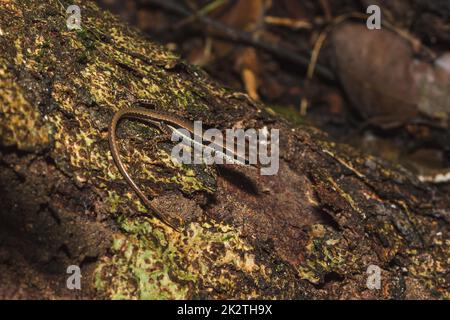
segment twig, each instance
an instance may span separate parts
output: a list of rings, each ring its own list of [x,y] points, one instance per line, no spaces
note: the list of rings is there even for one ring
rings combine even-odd
[[[215,10],[225,4],[229,0],[216,0],[209,4],[208,4],[193,14],[179,22],[173,28],[178,29],[187,25],[197,20],[199,15],[200,16],[205,16],[209,14],[211,12]]]
[[[319,35],[315,43],[307,69],[307,75],[305,83],[305,86],[308,87],[310,82],[313,77],[314,73],[318,71],[317,68],[317,63],[320,51],[328,35],[333,29],[336,25],[349,19],[354,18],[364,18],[364,15],[356,12],[352,12],[345,14],[341,15],[333,19],[333,20]],[[309,103],[307,97],[302,97],[300,105],[300,114],[303,116],[306,116]]]
[[[288,27],[295,30],[304,29],[312,29],[313,26],[311,22],[310,22],[305,19],[294,19],[281,17],[271,16],[266,16],[263,21],[267,24],[278,26]]]
[[[306,69],[307,69],[310,62],[309,59],[297,53],[278,45],[263,41],[259,38],[253,37],[250,33],[230,27],[227,25],[212,19],[206,16],[198,15],[197,16],[198,21],[207,26],[220,32],[215,36],[231,41],[242,43],[253,46],[266,51],[280,58],[301,66]],[[169,0],[141,0],[142,2],[162,8],[183,16],[192,16],[192,13],[188,10]],[[323,79],[330,82],[335,82],[335,75],[326,67],[317,64],[315,68],[316,74]]]

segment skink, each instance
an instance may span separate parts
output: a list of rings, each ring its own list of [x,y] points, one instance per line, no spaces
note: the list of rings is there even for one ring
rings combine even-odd
[[[194,132],[194,126],[191,122],[172,114],[166,112],[136,107],[130,107],[121,109],[115,113],[109,127],[109,144],[112,156],[114,161],[125,180],[133,189],[146,206],[151,210],[156,217],[169,226],[178,231],[178,228],[165,219],[164,215],[151,203],[149,199],[142,191],[130,176],[120,158],[118,146],[116,138],[116,132],[117,126],[121,119],[126,118],[130,118],[142,120],[152,123],[158,123],[163,122],[169,125],[172,130],[177,130],[171,126],[184,128],[193,134]],[[141,103],[146,104],[146,102],[137,100],[136,103]],[[237,160],[233,160],[238,164],[245,164]],[[224,158],[228,157],[224,152],[223,154]],[[234,149],[230,153],[235,154]],[[215,142],[207,141],[213,144]]]

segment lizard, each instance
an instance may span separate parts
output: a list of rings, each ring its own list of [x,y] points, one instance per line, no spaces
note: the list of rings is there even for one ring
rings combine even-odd
[[[153,205],[149,199],[130,176],[123,163],[120,158],[116,135],[117,127],[121,119],[128,118],[142,120],[155,125],[161,128],[161,123],[165,123],[169,127],[171,131],[176,131],[180,135],[191,140],[191,142],[196,143],[195,139],[191,139],[178,131],[176,127],[183,128],[194,135],[194,127],[193,123],[181,117],[167,112],[144,108],[140,107],[136,107],[136,104],[151,104],[150,100],[138,99],[133,102],[132,106],[119,109],[114,115],[109,125],[108,134],[109,145],[112,157],[118,169],[123,177],[147,207],[153,212],[154,216],[173,229],[179,232],[178,228],[168,221],[160,210]],[[202,144],[201,148],[210,148],[217,147],[213,151],[226,159],[228,163],[243,165],[247,165],[247,158],[242,161],[234,158],[236,151],[224,147],[233,157],[224,152],[216,152],[222,148],[222,146],[213,141],[207,140],[210,144],[206,146]]]

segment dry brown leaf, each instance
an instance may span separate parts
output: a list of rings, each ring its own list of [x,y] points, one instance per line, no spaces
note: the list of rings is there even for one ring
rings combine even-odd
[[[259,70],[259,63],[256,51],[253,47],[247,47],[240,50],[237,56],[235,68],[240,72],[243,81],[247,92],[249,96],[256,100],[259,100],[258,90],[259,84],[258,76]]]
[[[264,0],[238,0],[231,10],[226,13],[222,16],[220,20],[228,25],[236,28],[243,29],[249,31],[254,31],[256,27],[262,25],[264,18],[265,13],[267,9],[270,4],[270,1]]]
[[[414,58],[414,51],[408,39],[386,29],[369,31],[364,24],[346,23],[336,28],[331,35],[331,42],[334,49],[334,58],[336,66],[336,71],[347,94],[353,105],[366,120],[377,120],[372,123],[387,127],[404,124],[420,115],[425,115],[435,119],[440,122],[448,120],[450,113],[448,102],[450,98],[450,73],[438,64],[431,64]]]

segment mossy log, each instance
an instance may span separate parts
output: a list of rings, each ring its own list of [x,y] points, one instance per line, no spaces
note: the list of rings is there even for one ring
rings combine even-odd
[[[82,30],[69,30],[66,25],[68,1],[0,0],[0,298],[126,298],[135,299],[219,298],[308,299],[335,298],[448,298],[448,223],[450,198],[433,187],[419,182],[415,176],[400,167],[360,153],[349,147],[332,143],[326,135],[306,125],[294,125],[276,115],[268,108],[217,84],[201,70],[191,66],[88,1],[80,1]],[[112,160],[108,142],[108,125],[117,109],[129,106],[132,98],[150,99],[158,108],[215,128],[280,128],[280,170],[276,176],[262,176],[245,167],[179,166],[170,161],[171,143],[162,139],[158,128],[129,120],[122,122],[118,131],[121,154],[131,173],[146,193],[156,194],[153,204],[179,221],[181,232],[176,232],[153,217],[122,178]],[[82,289],[70,291],[66,287],[68,265],[79,265],[82,271]],[[366,285],[368,265],[378,265],[382,271],[381,290],[369,290]]]

